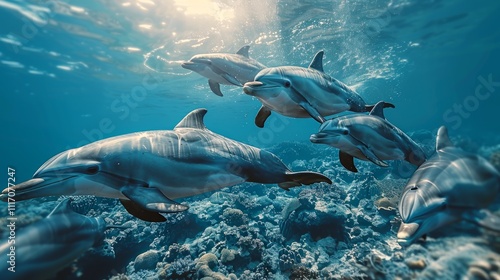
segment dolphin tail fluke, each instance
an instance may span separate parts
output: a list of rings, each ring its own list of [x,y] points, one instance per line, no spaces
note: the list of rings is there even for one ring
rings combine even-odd
[[[290,188],[305,185],[309,185],[315,183],[325,182],[332,185],[332,181],[327,177],[319,173],[313,172],[305,171],[303,172],[290,172],[286,174],[286,182],[279,183],[278,186],[288,191]]]
[[[383,109],[384,108],[395,108],[395,105],[391,103],[385,102],[384,103]],[[365,108],[366,112],[371,112],[372,110],[376,105],[376,104],[374,105],[365,105]]]

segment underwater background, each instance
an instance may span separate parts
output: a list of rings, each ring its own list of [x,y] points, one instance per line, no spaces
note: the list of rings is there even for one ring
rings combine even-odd
[[[215,133],[274,152],[293,170],[311,170],[324,173],[335,182],[332,186],[318,185],[285,192],[276,186],[246,183],[220,191],[180,200],[191,206],[190,211],[169,216],[167,224],[150,224],[130,216],[115,200],[87,197],[76,199],[75,204],[85,215],[106,217],[108,223],[130,227],[107,230],[104,242],[57,275],[56,279],[200,279],[204,277],[250,279],[316,279],[427,278],[460,279],[471,276],[470,267],[475,267],[488,277],[498,277],[500,262],[498,240],[466,223],[451,226],[430,237],[431,242],[401,248],[396,241],[398,217],[393,204],[411,174],[411,167],[394,161],[388,169],[360,162],[360,174],[351,174],[341,168],[335,148],[311,144],[308,137],[320,127],[314,119],[294,119],[273,114],[278,127],[259,129],[253,121],[261,104],[237,87],[221,86],[224,97],[211,93],[206,78],[180,67],[181,63],[200,53],[233,53],[246,44],[250,45],[250,57],[268,66],[293,65],[307,67],[317,50],[325,50],[324,67],[326,73],[352,87],[371,105],[382,99],[395,104],[397,108],[384,111],[387,119],[407,133],[429,153],[433,152],[437,127],[446,125],[454,142],[463,149],[477,153],[500,164],[500,123],[497,115],[500,102],[500,1],[429,1],[317,1],[275,0],[249,1],[227,0],[42,1],[0,1],[0,56],[2,140],[0,150],[5,181],[8,167],[14,168],[17,182],[28,181],[41,164],[59,152],[105,138],[138,131],[172,129],[190,110],[207,107],[206,126]],[[44,217],[56,206],[57,197],[18,202],[15,213],[27,224]],[[376,202],[384,197],[392,207],[382,210]],[[7,216],[7,207],[4,203],[0,215]]]

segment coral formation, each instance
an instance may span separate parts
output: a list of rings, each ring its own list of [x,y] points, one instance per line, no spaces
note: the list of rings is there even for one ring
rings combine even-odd
[[[67,269],[62,272],[60,278],[75,280],[81,275],[98,279],[293,279],[434,279],[438,277],[450,279],[465,277],[472,279],[495,279],[500,263],[498,255],[498,240],[484,238],[476,227],[463,223],[429,235],[426,242],[417,242],[404,249],[398,244],[395,232],[399,226],[396,206],[407,179],[399,179],[386,170],[378,174],[360,171],[356,176],[347,172],[338,162],[337,154],[325,149],[300,143],[283,143],[271,149],[277,153],[293,153],[287,159],[292,170],[309,169],[324,172],[336,182],[333,186],[319,185],[295,188],[286,193],[277,186],[248,183],[215,192],[178,200],[190,206],[189,211],[167,215],[166,223],[148,223],[137,219],[125,212],[120,204],[112,200],[86,197],[76,201],[75,206],[89,215],[102,215],[109,225],[120,226],[108,229],[104,242],[81,257],[76,263],[77,270]],[[48,200],[43,207],[33,203],[19,203],[19,221],[46,216],[55,205],[55,201]],[[94,274],[96,260],[113,270]]]
[[[157,251],[151,250],[148,251],[143,253],[137,256],[134,262],[134,267],[136,270],[147,269],[154,269],[160,257]]]

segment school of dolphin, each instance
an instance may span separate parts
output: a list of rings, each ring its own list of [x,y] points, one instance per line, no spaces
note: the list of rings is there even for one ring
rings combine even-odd
[[[254,123],[261,128],[273,111],[284,116],[299,118],[312,118],[321,124],[318,133],[310,136],[310,142],[329,145],[338,149],[340,162],[349,171],[358,172],[353,159],[369,161],[381,167],[388,167],[387,160],[404,160],[418,167],[404,189],[398,207],[402,220],[396,239],[402,245],[409,245],[437,228],[462,220],[470,221],[487,228],[500,231],[500,219],[485,209],[494,201],[500,191],[500,172],[486,159],[453,146],[444,127],[439,128],[436,141],[436,152],[428,159],[418,144],[384,117],[384,108],[395,108],[393,104],[381,101],[374,105],[367,105],[360,95],[341,82],[323,73],[323,51],[317,52],[308,68],[293,66],[267,67],[248,56],[249,46],[244,46],[235,54],[214,53],[197,55],[181,65],[207,78],[210,88],[216,95],[223,96],[219,84],[241,86],[244,93],[257,98],[262,104]],[[73,195],[90,195],[118,199],[129,213],[140,219],[151,222],[165,222],[164,213],[173,213],[187,210],[189,206],[178,203],[175,199],[193,196],[246,182],[276,184],[286,190],[293,187],[318,183],[333,183],[327,176],[311,171],[291,172],[275,154],[224,137],[209,130],[204,124],[205,109],[197,109],[186,115],[173,130],[147,131],[113,137],[62,152],[45,162],[35,173],[32,179],[3,190],[0,200],[7,201],[9,191],[15,191],[17,201],[48,196]],[[29,251],[36,246],[36,253],[19,261],[19,273],[13,276],[19,280],[27,275],[49,276],[69,263],[102,238],[106,225],[102,219],[85,217],[71,211],[69,201],[65,200],[46,218],[23,229],[18,240],[27,239],[23,249]],[[9,245],[1,244],[0,249],[0,260],[4,259]],[[325,117],[346,111],[355,113],[326,120]],[[50,263],[47,256],[58,256]],[[0,267],[7,266],[6,262],[2,261]]]

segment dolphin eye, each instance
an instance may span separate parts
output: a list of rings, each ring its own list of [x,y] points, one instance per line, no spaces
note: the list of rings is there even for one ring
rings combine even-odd
[[[90,166],[92,167],[88,167],[86,171],[86,174],[90,175],[94,175],[98,173],[99,169],[99,167],[97,166]]]
[[[284,84],[285,87],[288,88],[292,85],[291,84],[289,81],[285,81]]]
[[[343,130],[342,133],[344,135],[348,135],[349,134],[348,130]]]

